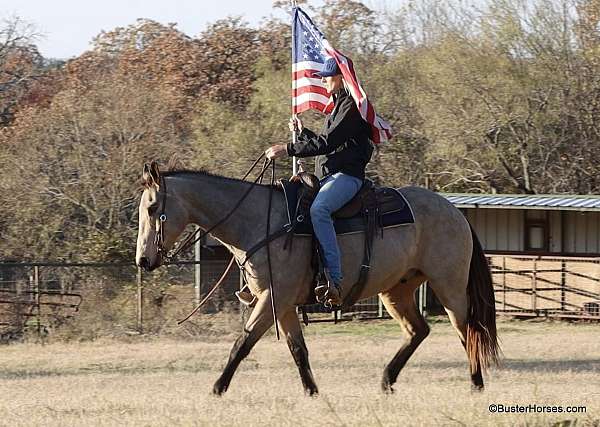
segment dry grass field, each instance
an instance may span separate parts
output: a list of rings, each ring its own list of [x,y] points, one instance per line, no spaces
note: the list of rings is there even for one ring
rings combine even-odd
[[[555,425],[600,426],[600,325],[547,322],[501,321],[499,327],[504,355],[503,366],[486,375],[486,392],[474,394],[470,392],[466,358],[457,337],[446,320],[431,322],[432,333],[417,351],[400,376],[394,396],[383,395],[378,389],[382,368],[400,346],[400,330],[392,321],[350,322],[339,325],[312,324],[305,330],[313,369],[321,394],[316,398],[304,397],[297,371],[284,342],[277,342],[272,334],[265,337],[240,367],[227,394],[218,399],[209,393],[228,355],[234,334],[217,331],[189,340],[137,337],[127,341],[107,340],[79,343],[18,344],[0,347],[0,425],[12,426],[129,425],[152,426],[192,425],[263,426],[293,426],[506,425]],[[489,404],[528,405],[586,406],[586,412],[577,414],[495,414],[488,411]]]

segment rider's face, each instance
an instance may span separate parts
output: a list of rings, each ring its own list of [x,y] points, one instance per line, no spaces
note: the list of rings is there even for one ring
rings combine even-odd
[[[322,77],[321,80],[324,85],[329,93],[336,93],[340,90],[343,85],[342,80],[342,75],[336,75],[334,76]]]

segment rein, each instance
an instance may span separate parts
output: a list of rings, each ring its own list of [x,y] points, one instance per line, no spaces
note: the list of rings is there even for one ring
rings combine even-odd
[[[262,169],[257,177],[251,184],[247,191],[224,217],[204,232],[199,228],[192,233],[170,254],[164,249],[164,235],[163,224],[168,219],[165,213],[167,193],[165,179],[161,175],[161,184],[164,189],[160,205],[161,209],[159,216],[159,228],[154,241],[157,245],[157,250],[165,260],[165,264],[173,263],[174,258],[184,252],[211,232],[220,225],[230,218],[249,194],[256,184],[262,182],[263,176],[272,162],[274,172],[274,162],[265,160]],[[263,152],[255,161],[241,180],[245,180],[265,154]]]
[[[274,292],[272,274],[272,269],[269,244],[270,240],[270,222],[272,203],[273,188],[275,183],[275,161],[265,159],[263,166],[257,178],[253,181],[248,189],[228,213],[222,219],[206,230],[202,232],[200,228],[196,229],[193,233],[189,235],[177,249],[170,255],[164,246],[164,224],[167,220],[167,216],[165,212],[166,206],[167,193],[166,182],[162,175],[160,185],[163,189],[163,196],[160,203],[159,225],[155,238],[155,243],[157,247],[157,251],[164,259],[166,264],[173,263],[174,258],[189,248],[231,217],[250,193],[257,183],[262,183],[265,172],[271,167],[271,184],[269,188],[269,199],[267,215],[266,238],[261,242],[266,242],[267,252],[267,259],[269,274],[269,287],[271,299],[271,306],[276,332],[277,339],[279,340],[280,336],[277,319],[276,307],[274,301]],[[236,257],[232,256],[231,260],[220,278],[199,304],[183,319],[177,322],[179,326],[190,318],[205,304],[214,293],[223,283],[233,264]],[[264,151],[256,160],[241,180],[245,180],[259,162],[265,155]],[[244,262],[239,265],[241,269],[248,260],[250,255],[246,255]],[[251,255],[257,250],[254,250]]]
[[[223,282],[226,276],[233,265],[234,261],[234,257],[232,257],[225,271],[217,282],[213,287],[206,295],[200,303],[183,319],[177,322],[178,325],[180,325],[191,318],[210,298],[217,289]]]

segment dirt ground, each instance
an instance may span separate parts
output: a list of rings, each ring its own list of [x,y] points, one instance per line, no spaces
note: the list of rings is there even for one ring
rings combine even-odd
[[[432,331],[400,375],[395,394],[390,396],[380,393],[379,384],[383,368],[400,346],[402,338],[399,327],[392,321],[350,322],[339,325],[314,324],[305,329],[313,371],[321,393],[316,399],[304,396],[299,376],[284,341],[277,342],[273,334],[265,336],[238,370],[227,393],[221,398],[211,396],[210,391],[226,360],[235,335],[208,334],[189,340],[180,340],[134,337],[128,342],[107,339],[83,343],[17,344],[0,347],[0,425],[13,426],[117,425],[164,426],[180,425],[233,426],[291,426],[506,425],[555,425],[600,426],[600,325],[533,321],[499,321],[499,329],[504,355],[502,367],[492,370],[486,377],[486,391],[472,394],[468,377],[466,356],[454,331],[446,320],[431,319]],[[515,411],[514,405],[565,412],[559,413],[491,413],[489,405],[499,405]],[[566,413],[570,406],[585,407],[585,412]]]

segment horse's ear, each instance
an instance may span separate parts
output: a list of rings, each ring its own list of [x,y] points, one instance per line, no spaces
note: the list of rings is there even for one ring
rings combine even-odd
[[[159,169],[158,164],[156,161],[152,161],[150,165],[150,173],[153,179],[158,186],[160,182],[160,173]]]
[[[145,185],[149,187],[154,186],[154,185],[159,186],[160,178],[160,172],[157,163],[154,161],[149,164],[145,162],[143,169],[142,179]]]

